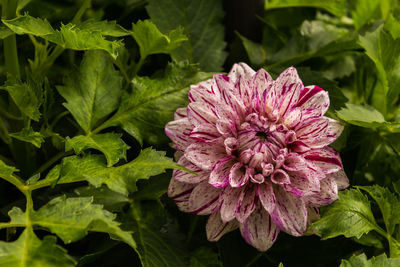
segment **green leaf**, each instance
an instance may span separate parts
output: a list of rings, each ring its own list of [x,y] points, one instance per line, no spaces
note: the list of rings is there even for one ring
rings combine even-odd
[[[94,203],[103,205],[105,209],[112,211],[120,211],[123,206],[129,203],[130,199],[126,196],[122,194],[113,191],[109,189],[105,186],[102,186],[98,188],[91,186],[87,186],[85,187],[81,187],[74,190],[75,193],[80,197],[94,197]]]
[[[139,46],[141,57],[145,58],[150,55],[155,54],[164,53],[169,54],[175,49],[180,46],[183,42],[188,40],[186,36],[183,34],[183,30],[180,26],[176,29],[172,30],[166,35],[162,34],[154,23],[149,20],[142,21],[140,20],[135,24],[134,22],[132,25],[132,35],[138,44]]]
[[[188,266],[188,258],[187,247],[185,243],[184,237],[178,230],[178,226],[168,215],[159,202],[155,201],[148,201],[144,202],[137,202],[132,207],[128,214],[125,227],[133,231],[133,235],[137,245],[137,249],[141,262],[144,267],[184,267]]]
[[[44,136],[38,132],[36,132],[31,128],[25,128],[18,132],[14,133],[10,133],[9,135],[14,138],[22,141],[31,143],[32,144],[38,148],[40,148],[42,143],[44,142]]]
[[[184,27],[185,33],[188,37],[189,41],[179,49],[172,54],[173,59],[180,61],[188,59],[192,62],[196,63],[200,63],[200,68],[205,71],[218,71],[222,70],[222,66],[227,56],[226,52],[224,51],[226,44],[224,41],[224,28],[221,23],[223,18],[223,13],[221,1],[207,0],[194,0],[190,1],[180,0],[167,0],[163,1],[153,0],[149,0],[146,9],[151,19],[164,34],[173,30],[180,26]]]
[[[201,247],[191,254],[190,261],[190,267],[218,267],[223,266],[219,259],[218,254],[213,251],[209,248],[205,247]]]
[[[265,9],[267,10],[279,8],[300,7],[311,7],[323,9],[338,17],[343,17],[346,13],[346,8],[347,2],[344,0],[331,1],[317,0],[267,0],[265,3]]]
[[[65,147],[65,151],[74,150],[77,155],[81,154],[83,150],[91,148],[101,151],[105,156],[107,160],[107,167],[110,167],[117,163],[121,159],[126,159],[126,151],[129,147],[121,138],[122,134],[112,133],[107,133],[103,134],[99,134],[87,136],[80,135],[76,136],[71,139],[68,137],[66,138]]]
[[[94,186],[99,187],[103,184],[107,185],[113,191],[126,195],[137,190],[136,182],[140,179],[148,179],[149,177],[163,173],[167,169],[183,169],[179,165],[174,162],[171,158],[165,157],[165,152],[158,151],[148,148],[140,152],[139,156],[129,163],[116,167],[106,167],[104,157],[99,155],[88,155],[82,158],[75,156],[64,158],[61,164],[53,168],[44,180],[38,181],[37,185],[43,184],[62,183],[68,183],[82,181],[86,180]]]
[[[387,258],[386,254],[382,254],[376,257],[372,257],[369,261],[364,253],[359,255],[354,255],[348,260],[342,260],[340,267],[391,267],[395,267],[400,265],[400,259],[397,259]]]
[[[381,211],[385,224],[387,232],[391,235],[393,234],[396,225],[400,223],[400,202],[397,196],[391,192],[389,189],[382,187],[378,185],[372,186],[359,186],[357,187],[367,192],[377,203]]]
[[[8,242],[0,241],[0,267],[23,267],[27,266],[32,267],[51,267],[55,266],[62,267],[66,267],[75,266],[76,264],[75,260],[66,253],[66,250],[56,244],[57,240],[56,236],[45,236],[43,240],[40,240],[34,233],[31,228],[26,228],[16,241],[12,242]]]
[[[310,225],[310,229],[315,231],[322,236],[322,239],[327,239],[342,235],[348,238],[351,237],[355,237],[359,238],[372,230],[382,231],[380,227],[377,224],[372,213],[368,198],[358,190],[354,189],[339,192],[339,199],[325,209],[320,220],[317,221]]]
[[[115,221],[116,215],[104,209],[101,205],[93,204],[93,197],[66,198],[64,195],[53,199],[36,211],[31,211],[29,218],[18,208],[14,208],[10,211],[11,223],[28,224],[28,220],[33,225],[44,227],[61,238],[67,244],[81,239],[87,235],[89,231],[107,233],[129,244],[132,248],[136,247],[135,243],[132,238],[131,234],[120,229],[119,223]]]
[[[18,169],[12,166],[6,165],[1,159],[0,161],[0,176],[12,176],[14,172],[17,172],[18,170]]]
[[[99,32],[104,36],[121,37],[129,35],[130,33],[129,31],[125,29],[121,26],[116,23],[116,21],[103,21],[87,20],[78,25],[79,29],[84,30]]]
[[[122,79],[114,68],[111,60],[107,55],[100,51],[90,51],[86,52],[79,69],[74,71],[64,79],[64,86],[58,86],[57,89],[67,102],[63,104],[71,113],[83,130],[87,133],[102,120],[117,108],[119,103],[119,99],[121,94]]]
[[[339,118],[351,124],[363,127],[370,128],[376,127],[380,125],[385,122],[383,115],[378,111],[372,107],[368,106],[357,105],[348,103],[347,102],[346,107],[336,112]]]
[[[40,37],[46,40],[59,45],[64,48],[79,50],[87,50],[100,49],[108,52],[113,58],[117,57],[118,48],[122,46],[122,43],[117,41],[110,41],[106,40],[101,32],[96,29],[81,29],[75,25],[72,24],[62,25],[59,30],[54,30],[53,28],[46,19],[35,18],[28,15],[24,15],[10,20],[2,20],[5,25],[17,34],[29,34]],[[106,31],[105,35],[109,35],[110,33]]]
[[[173,119],[173,114],[178,107],[183,107],[187,105],[187,93],[190,85],[195,84],[210,77],[208,73],[199,72],[196,67],[182,63],[178,64],[169,64],[163,76],[151,78],[147,77],[135,77],[132,82],[134,88],[133,92],[124,96],[120,107],[116,114],[106,122],[106,126],[120,126],[136,138],[144,137],[149,143],[158,144],[169,140],[165,137],[164,130],[165,124],[169,121]]]
[[[33,120],[38,121],[41,115],[39,111],[40,106],[42,101],[37,95],[33,86],[27,83],[23,83],[15,78],[8,77],[7,81],[2,89],[6,90],[10,95],[14,102],[22,113]]]
[[[240,38],[249,58],[250,62],[256,66],[260,66],[265,62],[267,57],[266,52],[261,44],[256,43],[248,39],[237,32],[236,33],[239,37]]]
[[[394,40],[389,33],[383,30],[383,24],[374,31],[359,37],[359,43],[366,51],[367,56],[373,61],[377,70],[378,84],[375,88],[372,98],[372,105],[380,111],[384,116],[396,102],[396,99],[400,92],[400,76],[399,72],[400,68],[400,39]]]
[[[13,30],[12,32],[8,27],[2,26],[0,26],[0,39],[4,39],[13,34]]]

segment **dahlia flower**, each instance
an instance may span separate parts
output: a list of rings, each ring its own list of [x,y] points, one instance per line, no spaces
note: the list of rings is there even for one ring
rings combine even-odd
[[[223,234],[238,228],[246,242],[261,251],[268,250],[277,238],[280,230],[294,236],[300,236],[304,234],[308,225],[319,216],[318,207],[329,204],[338,198],[338,191],[348,186],[348,180],[344,172],[339,153],[329,146],[342,132],[343,126],[337,121],[324,116],[329,106],[329,94],[318,86],[303,86],[295,68],[288,68],[274,81],[263,68],[256,72],[244,63],[235,64],[228,75],[217,74],[211,79],[192,86],[189,92],[189,105],[185,108],[179,108],[175,113],[175,119],[166,125],[165,132],[172,141],[180,156],[178,163],[197,174],[190,173],[180,170],[174,170],[167,194],[174,200],[181,211],[202,215],[210,215],[206,226],[207,238],[211,241],[217,241]]]

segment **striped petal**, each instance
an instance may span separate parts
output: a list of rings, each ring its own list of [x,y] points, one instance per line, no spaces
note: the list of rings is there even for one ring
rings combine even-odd
[[[176,181],[173,179],[171,179],[168,189],[168,196],[174,200],[180,210],[184,212],[188,212],[190,211],[189,206],[189,199],[191,194],[193,190],[196,186],[196,184],[192,184],[184,183]]]
[[[205,171],[193,164],[189,161],[183,156],[179,159],[178,164],[179,164],[188,169],[196,173],[197,174],[193,174],[183,170],[175,169],[173,172],[173,178],[175,181],[187,183],[198,183],[205,180],[209,178],[211,172]]]
[[[240,77],[241,77],[249,81],[250,81],[253,76],[254,76],[255,72],[253,69],[246,64],[241,62],[242,63],[238,63],[234,64],[231,70],[228,75],[228,76],[234,84]]]
[[[205,105],[204,103],[200,102],[193,102],[188,105],[187,111],[188,119],[192,125],[198,125],[204,123],[215,123],[217,119],[217,117],[215,113],[215,107],[214,107],[210,105]]]
[[[206,226],[206,230],[207,238],[210,241],[217,241],[225,234],[234,230],[238,228],[238,223],[235,219],[229,222],[225,222],[221,220],[220,212],[216,212],[209,216]]]
[[[342,190],[348,187],[349,186],[349,182],[348,178],[343,169],[337,172],[329,174],[325,177],[329,178],[333,178],[335,180],[338,187],[338,190]]]
[[[309,205],[316,207],[324,206],[328,205],[334,201],[338,198],[338,190],[336,182],[333,178],[327,178],[320,181],[320,192],[317,193],[313,195],[309,196],[303,198],[306,204]]]
[[[312,86],[308,86],[303,88],[300,93],[300,97],[297,103],[297,106],[304,110],[310,109],[314,110],[318,110],[318,115],[320,116],[325,114],[329,107],[330,103],[328,92],[317,86],[313,85]]]
[[[239,188],[235,188],[228,186],[227,186],[221,194],[220,197],[220,212],[222,221],[227,222],[233,220],[235,217],[236,208],[239,197],[243,189]]]
[[[276,200],[275,195],[273,191],[272,185],[268,182],[265,182],[265,183],[258,186],[258,196],[262,205],[266,211],[270,214],[272,213],[275,208],[276,204]]]
[[[217,208],[218,210],[218,205],[219,201],[218,201],[221,190],[210,185],[207,181],[203,181],[196,186],[193,190],[189,198],[189,212],[200,215],[205,215],[213,213]]]
[[[210,175],[209,182],[212,186],[220,188],[227,186],[229,183],[229,176],[230,170],[235,162],[234,158],[231,156],[227,156],[222,158],[215,164],[215,165],[212,170]]]
[[[278,186],[274,187],[274,191],[276,199],[276,207],[271,215],[272,220],[277,227],[283,231],[294,236],[301,236],[305,232],[307,225],[307,210],[304,201],[300,198],[286,192]]]
[[[235,187],[240,187],[244,185],[249,179],[249,176],[245,168],[241,162],[236,162],[232,167],[229,174],[229,180],[230,186]]]
[[[315,164],[320,168],[323,173],[327,174],[336,172],[343,168],[342,163],[338,152],[336,152],[333,148],[329,147],[322,147],[324,148],[314,149],[310,150],[303,154],[303,157],[307,160]]]
[[[176,149],[183,151],[194,141],[190,139],[190,132],[192,131],[193,127],[187,118],[182,118],[184,119],[181,119],[169,122],[165,127],[165,132],[168,137],[172,140]]]
[[[245,186],[242,191],[239,197],[236,208],[236,219],[241,223],[243,223],[247,218],[254,210],[258,201],[257,194],[257,186],[254,185],[250,183]]]
[[[264,210],[260,204],[259,204],[252,214],[251,214],[243,224],[240,224],[240,230],[242,235],[246,242],[260,251],[266,251],[272,246],[276,239],[280,231],[272,221],[268,213]]]
[[[190,138],[197,141],[202,142],[212,141],[216,139],[221,136],[216,127],[215,124],[204,123],[199,125],[198,125],[192,130],[190,134]]]
[[[202,169],[211,171],[213,167],[221,158],[225,156],[225,149],[222,142],[216,141],[215,142],[199,143],[195,143],[186,148],[185,153],[185,157],[191,162]]]

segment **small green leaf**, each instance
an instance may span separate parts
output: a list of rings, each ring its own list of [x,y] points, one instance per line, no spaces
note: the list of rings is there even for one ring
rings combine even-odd
[[[359,186],[357,187],[367,192],[377,203],[381,211],[385,224],[387,232],[391,235],[393,234],[396,225],[400,223],[400,202],[397,196],[391,192],[389,189],[382,187],[378,185],[372,186]]]
[[[0,241],[0,267],[27,267],[25,266],[33,267],[51,267],[55,266],[62,267],[76,266],[76,261],[66,253],[65,249],[56,244],[57,240],[55,236],[46,235],[42,241],[33,233],[32,228],[26,228],[16,241],[12,242],[8,242]]]
[[[342,260],[340,267],[378,267],[376,266],[385,267],[395,267],[400,265],[400,259],[397,259],[387,258],[386,254],[382,254],[376,257],[372,257],[369,261],[364,253],[359,255],[354,255],[348,260]]]
[[[64,79],[64,86],[57,86],[59,92],[68,102],[63,104],[71,113],[83,130],[87,133],[103,119],[117,108],[121,92],[122,79],[114,68],[111,60],[107,55],[100,51],[90,51],[85,54],[79,70],[73,72]]]
[[[10,133],[9,135],[14,138],[22,141],[31,143],[32,144],[38,148],[40,148],[42,143],[44,142],[44,136],[38,132],[36,132],[31,128],[25,128],[18,132],[14,133]]]
[[[221,22],[223,18],[224,14],[222,7],[221,1],[207,0],[194,0],[190,1],[174,0],[167,0],[163,1],[153,0],[149,0],[146,9],[151,19],[157,26],[161,32],[165,34],[179,27],[184,27],[185,34],[188,36],[189,41],[173,52],[172,58],[177,61],[188,60],[192,63],[199,63],[202,70],[207,71],[218,71],[222,70],[222,66],[228,54],[224,51],[226,44],[224,41],[224,28]]]
[[[132,35],[138,44],[139,46],[141,57],[144,58],[150,55],[155,54],[164,53],[169,54],[183,43],[189,39],[183,34],[183,29],[180,27],[171,31],[165,35],[161,33],[154,23],[149,20],[142,21],[140,19],[136,24],[132,23]]]
[[[14,102],[23,114],[32,119],[38,121],[41,115],[39,111],[39,108],[41,104],[42,99],[39,99],[36,94],[35,89],[31,85],[27,83],[23,83],[20,81],[9,76],[8,79],[4,87],[0,88],[7,91],[10,95]]]
[[[130,199],[126,196],[122,194],[116,192],[109,189],[105,186],[102,186],[98,188],[91,186],[87,186],[85,187],[81,187],[74,190],[75,193],[80,197],[94,197],[94,203],[103,205],[107,210],[114,211],[120,211],[123,206],[129,203]]]
[[[201,247],[191,254],[190,261],[190,267],[218,267],[223,266],[219,259],[218,254],[209,248],[205,247]]]
[[[143,267],[184,267],[188,266],[189,262],[185,237],[179,232],[177,223],[170,217],[158,201],[147,201],[143,202],[136,202],[128,213],[124,227],[132,231],[135,240],[137,244],[137,251]]]
[[[339,192],[339,199],[325,209],[320,220],[317,221],[310,225],[310,229],[315,231],[322,236],[322,239],[327,239],[342,235],[346,237],[355,237],[359,238],[372,230],[382,230],[377,224],[372,213],[368,198],[358,190],[354,189]]]
[[[13,173],[18,171],[18,169],[12,166],[6,165],[1,159],[0,161],[0,176],[9,176],[13,175]]]
[[[266,52],[261,44],[256,43],[248,39],[237,32],[236,33],[239,37],[240,38],[249,58],[250,62],[255,65],[260,66],[266,61],[267,57]]]
[[[107,30],[103,36],[102,32],[98,30],[102,25],[92,26],[96,29],[90,29],[90,25],[86,25],[86,29],[81,29],[75,25],[72,24],[62,25],[59,30],[55,30],[46,19],[35,18],[28,15],[24,15],[10,20],[2,20],[5,25],[17,34],[29,34],[40,37],[46,40],[59,45],[64,48],[79,50],[87,50],[100,49],[108,52],[113,58],[117,57],[118,48],[122,46],[122,43],[117,41],[109,41],[104,38],[104,35],[111,35]],[[115,35],[115,32],[110,33]]]
[[[4,39],[13,34],[13,30],[12,32],[8,27],[2,26],[0,26],[0,39]]]
[[[165,157],[165,152],[158,151],[148,148],[140,152],[139,156],[129,163],[116,167],[106,167],[104,157],[100,155],[87,155],[82,158],[75,156],[64,158],[61,164],[53,168],[49,173],[44,180],[38,181],[37,185],[52,183],[71,183],[85,180],[98,188],[104,183],[113,191],[126,195],[137,190],[136,182],[140,179],[148,179],[149,177],[163,173],[167,169],[183,169],[179,165],[174,162],[171,158]]]
[[[329,1],[319,0],[267,0],[265,3],[265,9],[267,10],[279,8],[300,7],[311,7],[324,9],[334,15],[338,17],[342,17],[346,14],[346,10],[347,2],[344,0]]]
[[[67,151],[74,150],[77,155],[81,154],[83,150],[91,148],[101,151],[105,156],[107,160],[107,167],[110,167],[117,163],[121,159],[126,159],[126,151],[129,147],[121,138],[122,134],[112,133],[107,133],[103,134],[99,134],[87,136],[80,135],[76,136],[71,139],[68,137],[66,138],[65,149]]]
[[[173,119],[173,114],[177,108],[182,107],[187,105],[187,93],[190,85],[195,84],[211,76],[207,73],[199,72],[197,68],[191,65],[182,63],[178,64],[169,64],[163,76],[154,78],[144,77],[135,77],[132,82],[134,88],[133,92],[124,96],[120,107],[116,114],[107,122],[109,126],[121,126],[136,138],[141,137],[145,138],[149,143],[158,144],[169,140],[165,137],[164,130],[165,124],[169,121]]]
[[[121,37],[129,35],[130,33],[129,31],[125,29],[121,26],[116,23],[116,21],[103,21],[87,20],[78,25],[79,29],[100,32],[103,36]]]
[[[347,102],[346,107],[336,112],[339,118],[349,123],[359,126],[369,128],[376,127],[385,122],[383,115],[378,111],[372,107],[368,106],[357,105],[348,103]]]

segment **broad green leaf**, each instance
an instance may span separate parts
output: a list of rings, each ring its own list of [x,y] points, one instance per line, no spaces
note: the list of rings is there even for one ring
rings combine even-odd
[[[183,43],[189,39],[183,34],[183,29],[180,27],[176,29],[172,30],[166,35],[162,34],[154,23],[149,20],[142,21],[140,20],[135,24],[134,22],[132,25],[132,35],[138,44],[139,46],[141,57],[145,58],[150,55],[155,54],[164,53],[169,54]]]
[[[10,95],[14,102],[22,113],[33,120],[38,121],[41,115],[39,111],[40,106],[42,101],[35,92],[35,88],[30,84],[24,83],[9,76],[7,81],[2,89],[6,90]]]
[[[31,228],[26,228],[16,241],[12,242],[8,242],[0,241],[0,266],[3,267],[51,267],[55,266],[60,267],[66,267],[75,266],[76,264],[75,260],[67,254],[65,249],[56,244],[57,238],[54,236],[45,236],[42,241],[35,235]]]
[[[223,18],[223,13],[221,1],[207,0],[194,0],[190,1],[182,0],[167,0],[163,1],[153,0],[149,0],[146,9],[149,14],[151,19],[157,26],[164,35],[180,26],[184,27],[185,33],[188,37],[190,41],[175,51],[172,55],[173,59],[180,61],[188,59],[193,63],[200,63],[200,68],[205,71],[220,71],[227,56],[226,52],[224,51],[226,44],[224,41],[224,28],[221,23]]]
[[[396,225],[400,223],[400,201],[396,195],[392,193],[389,189],[382,187],[378,185],[372,186],[359,186],[357,187],[367,192],[377,203],[382,213],[387,232],[391,235],[393,234]]]
[[[107,32],[103,35],[99,30],[81,29],[75,25],[72,24],[62,25],[59,30],[54,30],[47,20],[39,18],[35,18],[28,15],[24,15],[10,20],[2,20],[5,25],[17,34],[29,34],[40,37],[46,40],[59,45],[64,48],[79,50],[87,50],[100,49],[106,51],[116,59],[118,48],[122,46],[122,43],[117,41],[109,41],[104,38],[104,35],[110,35],[110,32]]]
[[[339,118],[349,123],[359,126],[369,128],[376,127],[380,125],[385,122],[383,115],[378,111],[372,107],[368,106],[357,105],[353,104],[347,103],[345,107],[340,110],[336,112]]]
[[[13,34],[13,30],[12,32],[8,27],[2,26],[0,26],[0,39],[4,39]]]
[[[132,238],[130,233],[120,229],[119,223],[115,221],[116,215],[104,209],[101,205],[93,204],[93,197],[86,197],[68,198],[61,196],[53,199],[36,211],[31,211],[29,218],[18,208],[14,208],[10,211],[11,223],[28,224],[28,220],[33,225],[44,227],[61,238],[67,244],[81,239],[87,235],[89,231],[96,232],[109,233],[112,237],[116,237],[128,244],[134,249],[136,246]]]
[[[377,70],[378,83],[372,96],[372,105],[380,111],[384,116],[396,102],[397,97],[400,92],[400,71],[400,39],[394,40],[389,33],[383,30],[383,26],[382,25],[375,30],[375,31],[359,37],[359,43],[366,51],[367,56],[373,61]]]
[[[205,247],[201,247],[191,254],[190,261],[190,267],[218,267],[223,266],[219,259],[218,254],[209,248]]]
[[[100,32],[103,36],[121,37],[129,35],[130,33],[129,31],[125,29],[121,26],[116,23],[116,21],[103,21],[87,20],[78,25],[79,29]]]
[[[141,151],[137,158],[130,162],[117,167],[106,167],[104,157],[100,155],[88,155],[82,158],[75,156],[64,158],[61,164],[53,168],[44,180],[38,181],[37,184],[68,183],[82,181],[86,180],[94,186],[99,187],[103,184],[107,185],[113,191],[126,195],[137,190],[136,182],[140,179],[148,179],[149,177],[163,173],[167,169],[182,168],[171,159],[165,156],[165,152],[157,151],[150,148]]]
[[[147,77],[135,77],[132,82],[133,84],[133,92],[124,96],[120,107],[116,114],[106,122],[106,126],[120,126],[135,137],[142,137],[150,143],[157,144],[164,142],[169,139],[165,138],[164,130],[165,124],[169,121],[173,119],[173,114],[177,108],[187,106],[187,93],[190,85],[195,84],[210,77],[210,74],[201,72],[200,73],[196,67],[181,63],[179,64],[169,64],[163,76],[151,78]]]
[[[107,160],[107,167],[110,167],[117,163],[121,159],[126,159],[126,151],[129,147],[121,138],[122,134],[112,133],[107,133],[103,134],[98,134],[87,136],[82,135],[76,136],[71,139],[68,137],[66,138],[65,147],[65,151],[74,150],[77,155],[81,154],[83,150],[91,148],[101,151],[105,156]]]
[[[359,29],[367,23],[371,21],[380,19],[382,16],[381,14],[380,3],[387,0],[380,1],[382,0],[365,0],[361,1],[359,0],[354,4],[355,8],[351,13],[354,23],[356,29]]]
[[[255,66],[260,66],[265,62],[267,57],[266,52],[261,44],[256,43],[248,39],[237,32],[236,33],[239,37],[240,38],[249,58],[249,59],[251,63],[257,65]]]
[[[368,198],[358,190],[354,189],[339,192],[339,199],[326,208],[321,217],[321,219],[310,225],[310,229],[315,231],[322,236],[322,239],[327,239],[342,235],[348,238],[351,237],[355,237],[359,238],[372,230],[380,230],[380,228],[377,224],[372,213]]]
[[[0,161],[0,176],[9,176],[13,175],[13,173],[18,171],[18,169],[12,166],[6,165],[1,159]]]
[[[265,5],[266,10],[274,9],[278,8],[301,7],[311,7],[323,9],[338,17],[341,17],[346,14],[346,8],[347,2],[344,0],[331,1],[317,0],[266,0]]]
[[[143,180],[139,181],[137,185],[139,190],[135,192],[132,194],[132,198],[136,200],[156,200],[166,193],[171,179],[171,175],[169,174],[159,174],[161,175],[154,176],[147,180]]]
[[[177,224],[170,218],[165,210],[158,201],[147,201],[143,202],[136,202],[132,207],[128,214],[125,227],[129,230],[133,231],[133,236],[137,244],[137,250],[143,267],[184,267],[189,266],[187,248],[184,237],[178,230]]]
[[[40,148],[42,143],[44,142],[44,136],[38,132],[36,132],[31,128],[25,128],[18,132],[14,133],[10,133],[9,135],[14,138],[22,141],[31,143],[32,144],[38,148]]]
[[[87,186],[85,187],[81,187],[74,190],[75,193],[80,197],[94,197],[94,203],[103,205],[105,209],[112,211],[120,211],[123,206],[129,203],[130,199],[126,196],[122,194],[116,192],[109,189],[105,185],[98,188],[91,186]]]
[[[369,261],[364,253],[359,255],[354,255],[347,260],[342,260],[340,267],[395,267],[400,265],[400,259],[397,259],[387,258],[386,254],[382,254],[378,256],[370,258]]]
[[[391,14],[389,14],[389,15],[385,22],[384,28],[392,35],[393,39],[397,39],[400,38],[400,22],[394,18],[395,17]]]
[[[114,68],[111,59],[104,53],[100,51],[89,51],[86,52],[79,69],[74,71],[64,79],[64,86],[58,86],[57,89],[67,102],[63,104],[71,113],[75,119],[85,132],[89,133],[93,127],[117,108],[121,92],[122,79]]]

